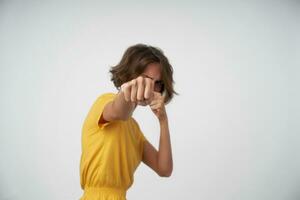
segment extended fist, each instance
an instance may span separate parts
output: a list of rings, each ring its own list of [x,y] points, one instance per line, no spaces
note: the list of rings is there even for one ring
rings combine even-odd
[[[121,90],[124,94],[125,100],[133,102],[143,106],[149,105],[154,97],[154,81],[151,79],[146,77],[140,76],[138,76],[138,77],[121,85]]]

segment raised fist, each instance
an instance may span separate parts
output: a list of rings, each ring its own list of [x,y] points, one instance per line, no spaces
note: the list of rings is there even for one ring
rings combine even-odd
[[[125,99],[127,102],[130,101],[138,104],[144,106],[149,105],[154,97],[154,81],[151,79],[140,75],[136,78],[121,85],[121,90],[124,94]]]

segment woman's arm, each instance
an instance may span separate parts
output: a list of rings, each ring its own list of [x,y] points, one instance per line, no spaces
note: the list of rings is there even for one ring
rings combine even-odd
[[[136,103],[132,102],[128,102],[125,100],[124,93],[123,91],[119,91],[114,100],[106,104],[104,108],[102,116],[100,118],[99,123],[108,122],[106,121],[123,120],[127,120],[132,114],[136,106]]]
[[[146,141],[145,142],[144,146],[143,159],[142,161],[148,166],[154,170],[158,175],[164,177],[170,177],[173,169],[173,165],[172,154],[170,136],[169,131],[168,122],[167,118],[163,120],[160,120],[160,136],[159,147],[159,151],[156,150],[150,142]]]
[[[103,112],[103,121],[122,120],[126,120],[131,117],[133,112],[137,105],[145,105],[149,104],[153,96],[153,91],[154,83],[151,79],[140,76],[127,82],[123,83],[119,92],[114,100],[106,105]],[[139,101],[144,99],[146,101]]]
[[[173,169],[173,165],[171,145],[169,129],[168,123],[168,119],[164,103],[164,97],[160,93],[154,92],[154,100],[149,104],[153,112],[157,117],[159,121],[160,127],[160,134],[159,149],[158,151],[154,148],[152,144],[145,140],[144,148],[143,157],[143,162],[155,171],[159,175],[165,177],[169,177],[171,174]]]

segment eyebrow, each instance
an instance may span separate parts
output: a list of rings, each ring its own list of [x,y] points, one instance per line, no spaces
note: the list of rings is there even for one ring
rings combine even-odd
[[[155,79],[145,74],[141,74],[144,76],[147,76],[145,77],[152,79],[153,80]],[[156,82],[160,82],[162,80],[156,80],[158,81],[154,81]]]
[[[142,75],[147,77],[148,78],[152,79],[153,81],[153,78],[147,75],[143,74]]]

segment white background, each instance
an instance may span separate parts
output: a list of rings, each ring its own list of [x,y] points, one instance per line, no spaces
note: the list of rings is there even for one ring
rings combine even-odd
[[[145,165],[141,164],[135,174],[135,182],[126,195],[129,200],[201,199],[210,200],[300,200],[299,110],[299,36],[300,2],[288,1],[199,1],[186,1],[182,3],[171,1],[122,1],[117,2],[85,1],[80,2],[70,1],[0,1],[0,83],[1,90],[0,107],[1,111],[0,132],[0,200],[64,200],[79,199],[82,194],[79,179],[79,166],[81,151],[81,128],[85,117],[92,103],[102,92],[117,92],[110,80],[109,67],[118,63],[126,48],[137,43],[149,44],[161,48],[174,67],[175,90],[179,93],[167,107],[174,160],[174,169],[171,178],[161,178]],[[157,147],[159,139],[159,123],[149,107],[138,107],[134,114],[146,137]]]

